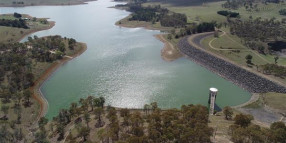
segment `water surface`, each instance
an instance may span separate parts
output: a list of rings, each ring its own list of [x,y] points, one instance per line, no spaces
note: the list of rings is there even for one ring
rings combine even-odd
[[[219,89],[217,100],[217,104],[221,107],[228,105],[237,105],[247,101],[251,97],[249,93],[228,81],[185,58],[182,58],[172,62],[167,62],[161,59],[160,51],[164,45],[152,35],[161,33],[160,32],[138,28],[122,28],[114,25],[115,22],[127,16],[129,13],[125,11],[109,8],[107,8],[116,4],[106,0],[99,0],[86,5],[68,6],[42,6],[15,8],[1,8],[0,13],[12,13],[16,12],[29,14],[36,17],[48,17],[57,23],[52,29],[35,33],[36,36],[60,35],[76,39],[78,41],[87,43],[88,48],[85,53],[60,67],[42,86],[41,90],[49,103],[49,109],[46,116],[50,119],[58,113],[59,109],[69,107],[70,103],[76,101],[89,95],[105,97],[107,104],[118,107],[137,108],[142,108],[144,104],[156,101],[163,108],[168,108],[179,107],[184,104],[198,104],[207,105],[209,88],[214,87]]]

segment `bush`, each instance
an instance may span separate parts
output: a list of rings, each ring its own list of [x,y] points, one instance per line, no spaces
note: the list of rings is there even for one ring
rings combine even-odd
[[[20,14],[15,12],[14,15],[15,18],[21,18],[23,16]]]
[[[286,17],[286,9],[282,9],[279,11],[280,15],[285,15]]]
[[[218,11],[217,14],[225,16],[227,16],[235,18],[239,16],[239,13],[228,11],[224,10],[222,11]]]

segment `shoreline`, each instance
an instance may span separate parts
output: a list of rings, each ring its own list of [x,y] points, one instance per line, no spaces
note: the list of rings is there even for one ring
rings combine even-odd
[[[153,36],[155,37],[163,43],[164,43],[164,47],[161,50],[161,58],[166,61],[170,62],[177,59],[183,57],[187,57],[185,58],[190,59],[197,64],[201,65],[201,66],[203,65],[198,62],[191,59],[190,56],[189,56],[183,53],[180,49],[180,47],[177,48],[177,50],[180,54],[182,56],[175,58],[168,58],[167,51],[171,50],[170,49],[170,46],[175,46],[163,37],[164,34],[158,34]],[[115,25],[120,27],[131,28],[143,28],[149,30],[163,30],[161,29],[155,28],[148,25],[147,26],[143,24],[141,25],[127,25],[126,23],[120,24],[118,23],[127,19],[131,14],[126,17],[116,22]],[[251,94],[251,96],[249,100],[241,104],[233,106],[231,107],[235,108],[247,105],[252,103],[259,99],[257,99],[257,93],[250,92]],[[242,87],[232,81],[226,78],[219,74],[218,75],[221,77],[229,81],[234,83],[234,84],[239,86],[240,88]],[[208,68],[206,68],[210,71],[216,74],[217,74],[217,73],[212,70],[211,70]],[[243,87],[242,88],[243,90],[247,90]],[[245,68],[239,67],[240,68],[244,69]],[[125,10],[123,9],[118,9],[121,10]],[[221,58],[225,60],[227,59]],[[137,23],[139,23],[138,21]],[[204,65],[203,67],[205,67]]]
[[[45,106],[46,108],[48,107],[48,103],[46,99],[45,100],[44,96],[39,96],[35,95],[38,94],[34,92],[35,90],[36,85],[38,84],[39,80],[41,80],[41,79],[43,75],[41,75],[35,82],[33,86],[28,89],[34,94],[32,94],[32,98],[33,98],[39,103],[40,107],[40,111],[36,120],[37,121],[38,121],[43,113]],[[55,26],[55,21],[48,21],[49,25],[48,27],[37,29],[32,30],[29,32],[23,35],[18,39],[15,41],[19,42],[25,38],[27,36],[37,32],[46,30],[50,29]],[[31,17],[30,15],[23,14],[26,15],[24,16]],[[44,74],[46,72],[45,70]]]
[[[87,45],[84,43],[78,42],[82,47],[81,48],[78,52],[70,56],[73,58],[64,57],[63,59],[56,61],[45,70],[38,79],[37,79],[32,87],[30,87],[30,91],[31,90],[33,94],[33,98],[40,104],[40,113],[39,113],[37,118],[36,121],[38,120],[45,115],[48,109],[49,104],[45,97],[40,90],[41,87],[46,80],[49,79],[52,74],[60,67],[69,61],[79,56],[87,50]]]
[[[74,2],[70,3],[56,4],[27,4],[19,5],[15,4],[17,5],[10,4],[4,5],[6,4],[0,4],[0,7],[22,7],[37,6],[66,6],[81,5],[88,4],[88,2],[96,1],[98,0],[84,0],[82,1]]]
[[[20,42],[21,41],[27,36],[37,32],[46,30],[50,29],[54,27],[56,22],[54,21],[47,21],[49,22],[49,26],[45,28],[37,29],[33,30],[22,36],[16,41]]]
[[[154,35],[155,38],[160,41],[164,44],[164,46],[161,50],[161,58],[165,61],[170,62],[180,58],[183,57],[183,56],[179,50],[180,49],[174,48],[176,47],[162,36],[167,34],[162,33],[160,34],[158,34]],[[150,23],[146,22],[135,21],[133,22],[137,24],[134,24],[129,25],[122,23],[124,24],[119,24],[119,22],[124,21],[129,18],[131,14],[126,17],[116,22],[115,25],[119,27],[130,28],[142,28],[148,30],[169,31],[170,27],[165,28],[161,28],[151,27],[153,26],[148,24]]]
[[[161,50],[161,58],[166,61],[170,62],[180,58],[183,57],[183,56],[180,51],[176,50],[178,49],[174,47],[174,45],[164,38],[164,37],[162,36],[167,34],[156,34],[158,35],[153,35],[164,44],[164,46]]]

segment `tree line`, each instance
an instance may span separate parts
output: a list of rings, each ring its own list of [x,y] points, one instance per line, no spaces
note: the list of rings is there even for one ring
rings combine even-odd
[[[176,29],[171,30],[170,35],[169,33],[167,39],[171,40],[173,37],[177,39],[181,37],[185,37],[184,36],[198,33],[207,32],[215,31],[215,27],[217,26],[217,23],[214,21],[210,22],[203,22],[199,24],[193,24],[186,26],[182,28],[178,31],[174,30]]]
[[[184,14],[177,13],[171,12],[167,9],[165,8],[161,8],[161,5],[144,7],[137,3],[133,4],[134,3],[129,3],[124,6],[128,6],[128,10],[131,12],[133,12],[129,20],[132,21],[136,20],[137,21],[141,21],[152,22],[153,24],[156,22],[160,22],[161,26],[168,27],[184,27],[187,23],[187,16]]]
[[[274,143],[272,142],[279,143],[285,143],[286,141],[286,128],[285,123],[279,121],[271,124],[270,129],[266,128],[263,128],[257,125],[252,124],[251,121],[253,120],[253,116],[240,113],[241,114],[237,114],[233,119],[233,109],[228,106],[226,106],[223,110],[224,115],[226,120],[234,120],[234,124],[233,124],[229,126],[229,133],[227,133],[231,136],[231,140],[235,143]]]
[[[65,137],[66,129],[74,123],[76,132],[77,133],[71,133],[66,137],[66,141],[71,142],[91,142],[90,138],[93,136],[97,136],[97,141],[104,143],[110,142],[127,143],[150,143],[157,142],[155,143],[176,142],[184,143],[195,142],[204,142],[206,143],[211,142],[210,137],[214,130],[208,126],[208,110],[205,106],[197,105],[184,105],[179,109],[173,109],[163,110],[159,108],[156,102],[149,104],[145,104],[142,110],[119,109],[109,106],[104,106],[106,100],[102,97],[97,97],[89,96],[85,99],[81,98],[79,102],[71,103],[70,108],[60,110],[59,115],[53,119],[49,127],[46,126],[47,120],[43,118],[39,123],[40,128],[37,133],[39,137],[34,141],[39,142],[49,140],[49,138],[57,138],[59,142]],[[53,133],[47,137],[48,132]]]
[[[282,20],[276,20],[275,18],[269,19],[264,19],[258,18],[254,19],[250,17],[248,20],[244,20],[244,21],[237,19],[233,19],[235,20],[228,19],[229,23],[230,29],[231,34],[234,34],[241,38],[246,46],[263,54],[270,53],[271,51],[272,50],[267,47],[266,48],[266,43],[270,42],[277,41],[280,39],[285,39],[286,37],[286,23]]]
[[[0,26],[4,26],[11,27],[21,28],[28,29],[29,27],[27,26],[25,21],[21,19],[9,20],[11,19],[0,19]]]
[[[284,3],[286,1],[284,0],[227,0],[226,2],[222,4],[222,7],[225,8],[234,9],[238,9],[242,7],[243,6],[248,10],[250,10],[254,8],[257,8],[258,4],[259,3],[267,5],[269,3],[276,3],[276,4],[280,3]]]

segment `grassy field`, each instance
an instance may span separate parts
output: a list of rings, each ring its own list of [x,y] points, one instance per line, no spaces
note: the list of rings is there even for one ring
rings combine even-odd
[[[27,25],[29,28],[30,29],[18,28],[12,27],[0,26],[0,38],[1,36],[0,42],[16,42],[18,41],[26,35],[31,33],[34,32],[42,30],[47,29],[53,26],[54,23],[53,22],[49,22],[46,24],[44,24],[40,22],[42,19],[38,18],[36,21],[30,20],[27,21]],[[5,15],[0,15],[0,19],[8,19],[13,20],[15,19],[12,14],[3,14]],[[23,15],[24,18],[31,18],[31,17],[27,15]]]
[[[175,0],[177,1],[171,0],[157,0],[159,1],[149,2],[144,4],[145,6],[152,5],[161,5],[161,7],[165,7],[174,12],[186,14],[189,22],[209,22],[211,21],[224,22],[226,21],[226,17],[217,14],[217,11],[222,10],[229,10],[221,7],[222,4],[226,2],[222,1],[214,2],[210,0],[207,0],[210,2],[204,2],[196,0]],[[286,7],[286,5],[279,4],[279,5],[269,3],[271,4],[265,5],[259,4],[256,8],[260,10],[258,11],[252,10],[254,11],[248,11],[243,7],[240,8],[236,10],[232,10],[230,11],[239,12],[240,14],[242,19],[247,19],[250,15],[254,18],[260,17],[263,18],[271,18],[275,17],[277,19],[285,18],[285,16],[281,16],[278,11],[283,8]]]
[[[268,63],[273,64],[275,63],[274,57],[275,59],[276,55],[271,55],[269,54],[265,55],[261,54],[254,50],[252,50],[246,47],[242,44],[242,42],[239,37],[229,34],[228,28],[222,28],[226,33],[225,35],[219,34],[221,35],[218,39],[213,36],[208,37],[203,40],[202,41],[202,45],[203,45],[205,49],[218,55],[226,58],[232,61],[241,66],[246,67],[249,69],[254,70],[252,71],[257,72],[257,66],[255,65],[263,65]],[[266,75],[269,77],[286,85],[286,79],[278,77],[271,75]],[[279,57],[278,61],[277,59],[277,64],[282,66],[286,66],[286,58],[284,57]],[[253,65],[251,66],[247,65],[246,60],[245,58],[248,54],[253,56],[252,61]],[[239,50],[239,52],[236,51]]]
[[[268,93],[264,95],[264,100],[266,105],[272,108],[280,110],[284,112],[285,114],[286,112],[286,94],[276,93]]]
[[[38,5],[68,5],[77,4],[81,4],[87,1],[93,1],[91,0],[0,0],[0,6],[21,6]],[[22,4],[17,4],[17,2],[24,2],[24,4],[20,3]],[[14,3],[12,2],[16,2],[16,4]]]
[[[265,105],[275,110],[277,110],[281,112],[286,113],[286,103],[285,105],[286,99],[286,94],[278,93],[266,93],[264,94],[260,94],[260,96],[258,100],[257,101],[245,106],[247,108],[261,108],[265,106]]]

